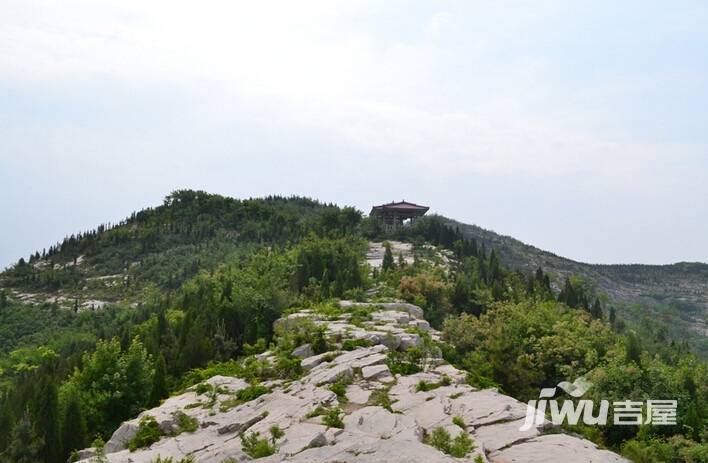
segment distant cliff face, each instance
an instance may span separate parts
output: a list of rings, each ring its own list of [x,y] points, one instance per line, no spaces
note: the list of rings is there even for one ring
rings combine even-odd
[[[136,419],[123,423],[106,445],[107,460],[111,463],[151,463],[158,461],[218,463],[256,460],[261,462],[402,463],[452,463],[458,461],[493,462],[565,463],[570,462],[622,462],[626,460],[581,438],[564,434],[547,423],[524,431],[520,430],[527,411],[527,405],[491,389],[477,390],[465,383],[466,374],[443,361],[438,350],[425,348],[425,338],[438,340],[440,335],[427,324],[419,307],[403,303],[356,303],[341,301],[341,314],[333,318],[306,309],[275,322],[282,328],[306,319],[322,327],[335,350],[314,355],[313,346],[306,344],[296,348],[292,355],[302,357],[303,376],[295,381],[274,380],[260,384],[260,395],[243,393],[254,388],[241,378],[217,376],[166,400],[161,406],[144,412]],[[409,374],[391,371],[391,358],[415,345],[425,352],[422,371]],[[135,445],[141,422],[151,416],[163,437],[142,447]],[[90,463],[94,449],[81,451],[85,463]],[[355,320],[354,315],[363,311],[369,313],[366,321]],[[264,362],[274,361],[274,357],[267,352],[258,356]]]
[[[446,223],[459,228],[466,237],[473,238],[488,248],[493,248],[498,252],[503,263],[511,268],[531,272],[540,267],[552,275],[554,287],[560,288],[566,276],[577,275],[596,286],[599,292],[607,294],[623,317],[638,322],[659,320],[665,324],[674,338],[683,339],[687,337],[692,341],[693,347],[704,355],[708,355],[708,263],[680,263],[669,265],[594,265],[574,261],[537,248],[510,237],[501,235],[474,225],[464,224],[445,218]]]

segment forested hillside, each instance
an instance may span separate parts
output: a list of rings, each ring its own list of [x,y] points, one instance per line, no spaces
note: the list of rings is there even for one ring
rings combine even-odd
[[[336,319],[343,316],[354,326],[371,321],[371,313],[355,307],[343,308],[336,301],[343,299],[377,303],[401,299],[421,307],[426,321],[442,332],[442,341],[431,340],[426,351],[415,345],[391,358],[391,368],[403,376],[422,370],[429,351],[436,350],[466,374],[466,383],[475,388],[495,387],[521,401],[538,397],[538,390],[585,375],[594,383],[593,398],[645,400],[649,398],[678,400],[678,423],[674,426],[614,426],[571,429],[606,447],[641,462],[662,461],[695,462],[708,460],[706,437],[708,410],[708,372],[704,361],[694,355],[680,337],[647,335],[641,326],[628,323],[601,290],[574,275],[551,272],[541,262],[522,270],[509,259],[515,255],[503,241],[475,237],[437,217],[427,218],[397,237],[387,236],[358,211],[301,198],[232,199],[200,192],[182,191],[169,195],[161,206],[136,213],[122,222],[77,235],[23,260],[2,274],[0,298],[0,430],[0,458],[6,462],[62,462],[93,442],[99,449],[123,421],[214,375],[238,376],[249,382],[248,394],[232,397],[234,405],[262,395],[267,380],[295,381],[303,376],[301,361],[292,351],[307,342],[316,353],[326,352],[333,341],[323,330],[307,324],[291,329],[274,330],[274,322],[284,315],[304,311]],[[412,263],[387,248],[380,268],[366,264],[367,241],[398,238],[412,244]],[[160,438],[147,423],[131,447],[142,448]],[[270,349],[271,360],[265,364],[258,354]],[[353,342],[339,348],[351,351],[363,346]]]
[[[511,268],[529,271],[541,267],[549,273],[554,289],[560,291],[567,277],[579,278],[602,294],[607,296],[607,303],[613,305],[619,314],[635,325],[659,333],[666,338],[686,340],[694,350],[708,357],[708,264],[683,262],[670,265],[641,265],[637,264],[595,265],[577,262],[525,244],[511,237],[500,235],[473,225],[464,224],[445,218],[440,218],[452,227],[459,228],[464,235],[498,251],[501,261]]]

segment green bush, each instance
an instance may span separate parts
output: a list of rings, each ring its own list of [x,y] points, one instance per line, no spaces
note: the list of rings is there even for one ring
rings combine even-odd
[[[342,344],[342,350],[351,351],[361,347],[367,347],[371,346],[371,342],[365,339],[345,339]]]
[[[270,389],[264,386],[260,385],[253,385],[246,388],[239,390],[236,394],[236,398],[243,403],[248,402],[257,398],[262,395],[269,393]]]
[[[342,419],[343,412],[338,408],[332,408],[327,410],[323,417],[322,421],[325,426],[343,429],[344,425]]]
[[[404,352],[394,351],[389,351],[386,363],[393,375],[399,374],[404,375],[409,375],[421,372],[424,360],[425,360],[425,355],[422,349],[413,346]]]
[[[346,390],[348,385],[350,385],[352,381],[351,378],[344,376],[340,376],[336,381],[329,386],[329,389],[337,395],[339,401],[343,403],[347,401],[346,394]]]
[[[311,418],[324,415],[327,411],[328,410],[324,407],[320,405],[318,405],[318,406],[309,412],[305,415],[305,418]]]
[[[453,424],[457,425],[459,427],[464,430],[466,430],[467,429],[467,425],[465,424],[464,419],[460,416],[454,416],[452,420]]]
[[[425,380],[421,380],[416,386],[416,392],[425,392],[439,388],[439,387],[448,386],[451,384],[451,380],[448,376],[444,375],[440,381],[436,382],[426,382]]]
[[[160,439],[164,434],[154,417],[147,415],[140,420],[137,432],[133,439],[129,443],[129,448],[131,452],[141,448],[147,447],[160,440]]]
[[[198,420],[178,410],[177,414],[177,424],[179,429],[176,434],[179,434],[183,432],[194,432],[198,429],[199,425]]]
[[[276,443],[278,439],[284,436],[284,432],[276,425],[272,425],[269,430],[271,436],[270,440],[260,437],[260,432],[252,432],[247,435],[241,434],[241,439],[243,451],[249,456],[254,459],[262,458],[272,455],[277,451],[277,447]]]
[[[382,389],[372,392],[369,400],[372,405],[380,406],[390,412],[393,412],[392,407],[392,402],[389,395],[389,388]]]
[[[463,458],[473,450],[474,450],[475,446],[472,440],[466,432],[462,432],[453,439],[445,428],[439,427],[433,430],[432,434],[425,439],[425,443],[432,446],[445,453],[457,458]]]

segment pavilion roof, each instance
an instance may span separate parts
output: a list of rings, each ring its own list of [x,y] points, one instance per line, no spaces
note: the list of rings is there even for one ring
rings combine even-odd
[[[372,207],[371,215],[379,213],[388,211],[395,212],[404,212],[411,213],[417,215],[422,215],[426,213],[429,209],[429,207],[416,204],[414,203],[403,201],[397,202],[392,202]]]

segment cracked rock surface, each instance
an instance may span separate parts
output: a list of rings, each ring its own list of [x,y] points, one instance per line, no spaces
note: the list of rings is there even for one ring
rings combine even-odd
[[[466,373],[446,363],[433,353],[421,372],[410,375],[391,374],[387,361],[390,351],[422,344],[422,333],[439,340],[439,334],[429,327],[420,308],[406,303],[357,303],[341,301],[342,315],[330,321],[308,310],[292,314],[286,318],[306,317],[325,327],[327,338],[341,346],[344,340],[367,340],[368,346],[313,355],[309,345],[295,350],[302,358],[303,377],[291,382],[274,381],[267,383],[271,391],[251,401],[226,407],[236,392],[249,386],[243,379],[216,375],[206,382],[216,391],[208,399],[194,387],[179,395],[171,397],[160,405],[121,425],[106,445],[107,458],[110,463],[151,463],[159,457],[171,457],[175,463],[186,457],[192,457],[196,463],[214,463],[252,461],[242,448],[240,434],[255,432],[268,437],[271,426],[277,425],[284,433],[276,440],[275,453],[257,460],[264,463],[287,462],[310,463],[386,463],[482,461],[492,463],[628,462],[621,457],[579,437],[564,434],[547,426],[520,432],[527,405],[491,389],[477,390],[465,383]],[[140,419],[147,415],[154,417],[163,431],[170,435],[181,412],[198,421],[198,430],[163,438],[149,447],[130,452],[126,445],[135,435]],[[425,443],[425,437],[441,426],[453,437],[466,432],[474,442],[474,448],[465,458],[455,458]],[[341,408],[343,428],[328,427],[320,415],[312,413],[318,407],[325,409]],[[351,325],[346,310],[364,307],[372,311],[369,320]],[[346,393],[340,399],[329,387],[333,382],[346,382]],[[80,453],[86,463],[91,461],[91,448]],[[422,382],[433,387],[421,389]],[[380,402],[382,395],[389,403]]]

